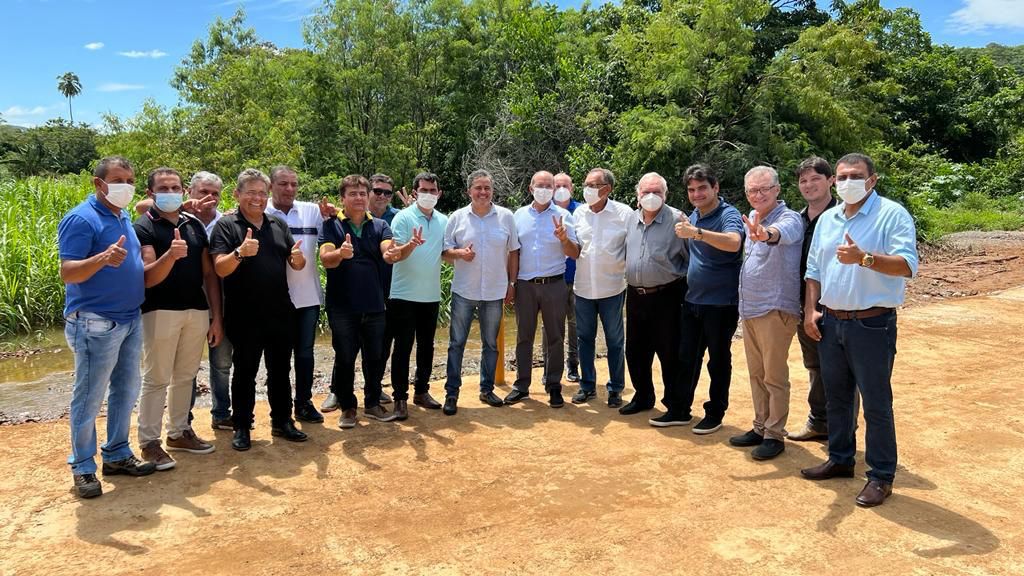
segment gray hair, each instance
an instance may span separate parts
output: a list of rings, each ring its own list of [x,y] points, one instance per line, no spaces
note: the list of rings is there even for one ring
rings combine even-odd
[[[131,171],[134,175],[134,170],[129,160],[122,156],[117,155],[105,157],[98,162],[94,169],[93,176],[105,181],[107,174],[112,167],[119,167]]]
[[[270,169],[270,181],[275,182],[280,174],[285,173],[293,174],[297,175],[296,171],[290,167],[286,165],[277,165]]]
[[[494,181],[493,177],[489,171],[482,169],[477,169],[472,172],[467,176],[466,183],[466,189],[469,190],[472,186],[474,181],[481,178],[487,178],[491,182],[492,186]]]
[[[195,187],[201,184],[211,184],[219,188],[223,189],[223,181],[218,175],[207,171],[199,171],[194,174],[190,182],[190,187]]]
[[[269,190],[271,182],[268,176],[258,169],[252,168],[247,168],[238,175],[236,189],[239,190],[243,189],[249,182],[258,180],[263,182],[265,185],[267,190]]]
[[[642,184],[647,180],[655,180],[659,182],[662,193],[668,193],[668,187],[666,179],[656,172],[650,172],[643,175],[638,182],[636,186],[636,192],[640,192]]]
[[[771,178],[771,182],[772,186],[780,184],[778,173],[773,167],[763,165],[759,165],[748,170],[744,177],[744,186],[753,177],[763,174],[769,174]]]
[[[602,178],[603,182],[609,185],[614,189],[615,177],[612,171],[606,168],[596,167],[588,171],[588,175],[596,172],[600,173]]]

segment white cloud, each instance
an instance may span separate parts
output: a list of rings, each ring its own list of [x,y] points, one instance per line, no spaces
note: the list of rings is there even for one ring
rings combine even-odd
[[[91,50],[93,51],[101,49],[106,45],[102,42],[93,42],[83,45],[87,50]]]
[[[42,124],[45,119],[62,107],[58,105],[42,106],[40,105],[29,107],[14,105],[0,112],[4,120],[7,124],[26,127],[32,127]]]
[[[1024,30],[1024,3],[1019,0],[962,0],[962,7],[950,15],[947,21],[947,25],[956,32],[963,34],[986,32],[1001,29],[1009,29]]]
[[[2,115],[6,118],[18,116],[36,116],[46,114],[50,107],[42,106],[37,106],[30,108],[26,108],[16,105],[10,107],[2,112]]]
[[[145,86],[140,84],[110,83],[106,83],[101,85],[96,89],[100,92],[117,92],[126,91],[141,90],[145,88]]]
[[[122,52],[118,52],[119,55],[131,58],[151,58],[155,59],[163,57],[167,55],[167,53],[157,49],[147,51],[137,51],[137,50]]]

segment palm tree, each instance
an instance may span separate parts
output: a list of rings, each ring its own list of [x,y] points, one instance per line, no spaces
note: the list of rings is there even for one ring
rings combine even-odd
[[[71,72],[66,73],[57,77],[58,81],[58,90],[68,99],[69,105],[69,114],[72,125],[73,123],[73,114],[71,106],[71,99],[81,93],[82,89],[81,83],[77,75]]]

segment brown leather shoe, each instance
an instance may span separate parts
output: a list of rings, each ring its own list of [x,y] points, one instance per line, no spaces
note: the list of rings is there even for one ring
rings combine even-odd
[[[829,460],[817,466],[800,470],[804,478],[811,480],[824,480],[837,477],[848,478],[854,477],[854,466],[844,466],[837,464]]]
[[[427,392],[420,394],[415,394],[413,398],[414,404],[429,409],[439,409],[443,406],[438,402]]]
[[[827,439],[828,435],[827,431],[817,430],[808,423],[805,423],[803,427],[798,431],[788,434],[787,439],[795,441],[807,441],[821,439]]]
[[[408,409],[406,400],[397,400],[397,398],[394,402],[395,404],[393,413],[395,416],[395,420],[403,421],[408,419]]]
[[[856,498],[857,505],[864,507],[874,507],[883,504],[887,497],[891,495],[892,491],[892,484],[883,482],[876,480],[869,480]]]

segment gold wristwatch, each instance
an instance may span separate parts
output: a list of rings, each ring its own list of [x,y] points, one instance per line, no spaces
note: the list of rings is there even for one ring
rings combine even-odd
[[[870,253],[865,252],[862,257],[860,261],[860,267],[871,268],[875,261],[874,256]]]

